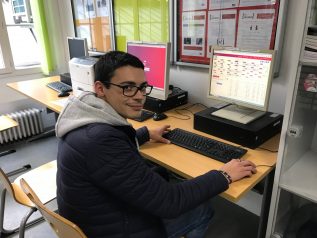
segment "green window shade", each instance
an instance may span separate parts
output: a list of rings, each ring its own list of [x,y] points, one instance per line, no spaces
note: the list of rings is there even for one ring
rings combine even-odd
[[[136,0],[132,1],[120,0],[114,0],[114,7],[115,35],[117,51],[118,50],[126,51],[126,42],[132,40],[140,41],[157,42],[169,42],[169,0]]]

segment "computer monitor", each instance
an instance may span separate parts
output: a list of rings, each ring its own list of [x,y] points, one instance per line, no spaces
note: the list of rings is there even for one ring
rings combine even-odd
[[[88,56],[88,50],[87,39],[85,38],[67,37],[68,49],[69,54],[69,58],[70,60],[75,57],[78,58]]]
[[[264,115],[268,108],[269,99],[272,82],[275,50],[245,51],[243,50],[214,47],[212,50],[212,55],[210,64],[208,97],[224,101],[230,104],[212,113],[212,115],[241,123],[246,124]]]
[[[169,92],[169,79],[170,57],[170,43],[161,43],[139,42],[127,42],[127,52],[135,56],[140,59],[143,63],[145,68],[144,69],[146,77],[148,84],[153,86],[152,92],[149,96],[157,99],[166,100],[168,96]]]

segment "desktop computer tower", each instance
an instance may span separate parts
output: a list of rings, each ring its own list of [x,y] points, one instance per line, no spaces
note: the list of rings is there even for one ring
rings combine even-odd
[[[168,97],[167,100],[162,100],[147,96],[146,99],[144,106],[144,109],[158,113],[161,113],[179,106],[186,104],[188,101],[188,92],[183,90],[179,88],[174,88],[172,92]]]
[[[194,129],[201,131],[226,140],[230,141],[249,148],[253,149],[257,147],[281,131],[283,116],[276,113],[266,112],[265,115],[247,124],[243,124],[232,121],[211,115],[211,113],[219,109],[215,108],[209,108],[194,114]]]

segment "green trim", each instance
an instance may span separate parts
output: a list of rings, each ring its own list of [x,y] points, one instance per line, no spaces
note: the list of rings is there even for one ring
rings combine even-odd
[[[48,31],[46,21],[45,14],[45,10],[43,0],[31,0],[30,3],[32,11],[33,18],[34,24],[34,29],[36,33],[37,39],[38,44],[41,52],[41,64],[42,72],[46,75],[50,75],[48,74],[54,70],[54,69],[52,57],[52,52],[50,47],[50,43]]]

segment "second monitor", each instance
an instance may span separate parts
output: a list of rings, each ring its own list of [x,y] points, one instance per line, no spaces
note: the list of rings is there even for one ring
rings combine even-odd
[[[138,42],[135,41],[131,42],[127,42],[127,52],[137,57],[143,62],[146,79],[149,85],[152,85],[153,87],[151,94],[147,97],[147,101],[145,105],[145,109],[149,101],[149,100],[154,102],[157,100],[167,100],[169,95],[169,87],[170,53],[170,43]],[[167,117],[162,111],[146,108],[155,112],[153,118],[155,120],[161,120]]]
[[[137,57],[143,62],[145,74],[148,84],[153,86],[150,96],[162,100],[167,100],[169,93],[169,83],[170,47],[170,43],[160,43],[138,42],[127,42],[127,52]]]
[[[245,124],[250,122],[265,114],[268,108],[269,99],[273,75],[274,55],[274,50],[248,51],[234,49],[214,48],[211,59],[209,79],[210,79],[208,96],[212,98],[230,103],[230,105],[213,112],[212,115]]]

